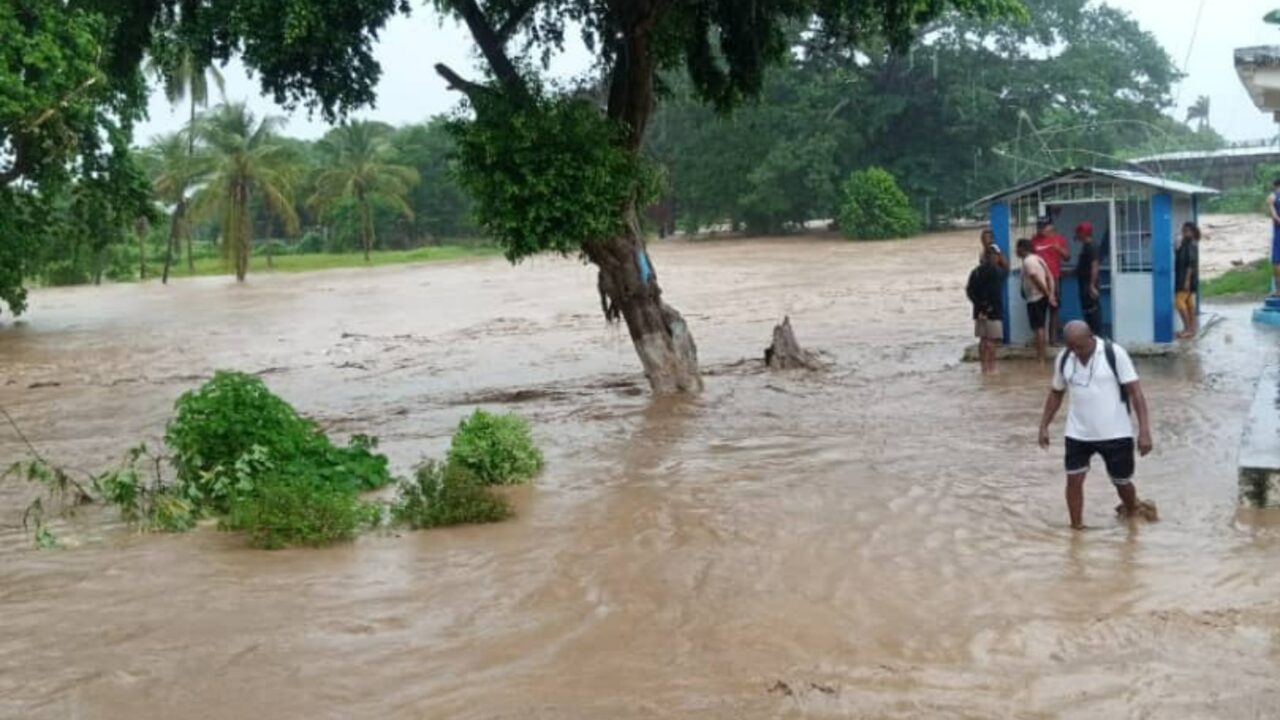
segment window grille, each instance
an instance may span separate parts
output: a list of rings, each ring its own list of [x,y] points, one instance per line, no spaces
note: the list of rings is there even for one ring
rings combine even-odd
[[[1152,268],[1152,239],[1149,225],[1150,205],[1146,196],[1131,196],[1116,201],[1116,255],[1120,272],[1150,272]]]

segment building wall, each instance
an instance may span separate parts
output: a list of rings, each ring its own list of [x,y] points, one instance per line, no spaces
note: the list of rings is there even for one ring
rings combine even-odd
[[[1155,325],[1153,321],[1153,276],[1149,273],[1114,273],[1113,278],[1112,296],[1114,309],[1113,318],[1113,335],[1115,340],[1122,344],[1145,344],[1153,342],[1155,337]]]

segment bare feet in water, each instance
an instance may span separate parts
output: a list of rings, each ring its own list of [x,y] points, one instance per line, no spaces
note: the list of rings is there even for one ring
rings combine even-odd
[[[1157,522],[1159,519],[1157,508],[1153,501],[1143,500],[1138,500],[1132,516],[1122,503],[1116,507],[1116,514],[1122,518],[1126,518],[1135,517],[1150,522]]]

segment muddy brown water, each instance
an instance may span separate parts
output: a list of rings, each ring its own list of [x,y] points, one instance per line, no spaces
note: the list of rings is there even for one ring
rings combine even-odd
[[[0,327],[0,401],[45,455],[92,471],[104,468],[129,445],[159,436],[176,397],[218,367],[252,371],[336,434],[377,433],[399,471],[442,451],[457,420],[479,404],[532,417],[550,464],[534,486],[517,493],[518,518],[502,525],[363,537],[351,545],[322,550],[254,551],[235,536],[207,528],[181,536],[133,535],[93,508],[61,530],[78,547],[34,551],[18,524],[29,490],[11,481],[0,487],[0,718],[1270,718],[1280,716],[1280,519],[1236,510],[1234,461],[1241,424],[1260,367],[1276,358],[1276,337],[1250,326],[1247,306],[1208,306],[1223,319],[1192,353],[1175,360],[1139,360],[1155,419],[1156,454],[1140,464],[1139,490],[1160,504],[1162,522],[1133,528],[1112,518],[1113,494],[1100,472],[1087,486],[1086,533],[1066,530],[1058,439],[1048,454],[1034,446],[1047,369],[1012,363],[988,380],[957,360],[971,330],[961,288],[975,249],[968,233],[886,245],[804,239],[658,244],[652,250],[669,298],[687,314],[708,373],[706,394],[693,402],[652,401],[637,383],[637,364],[624,333],[600,322],[590,269],[570,261],[540,260],[514,268],[486,261],[252,278],[243,288],[220,278],[156,285],[37,291],[25,323]],[[833,368],[824,376],[763,374],[754,363],[781,315],[790,313],[801,342],[829,353]],[[22,457],[21,444],[0,431],[0,461]]]

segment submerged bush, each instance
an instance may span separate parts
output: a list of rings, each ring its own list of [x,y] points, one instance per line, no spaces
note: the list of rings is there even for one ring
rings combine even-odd
[[[347,447],[336,446],[309,420],[299,415],[289,404],[269,391],[259,378],[241,373],[219,372],[200,388],[182,395],[176,403],[176,414],[167,427],[165,441],[174,453],[173,461],[182,491],[198,505],[225,513],[238,495],[254,490],[256,476],[286,463],[315,480],[356,490],[376,489],[391,483],[386,457],[373,452],[377,440],[364,436],[355,436]]]
[[[533,477],[543,466],[543,456],[534,444],[528,422],[515,414],[497,415],[477,410],[461,423],[453,438],[448,454],[448,464],[470,471],[482,485],[519,484]]]
[[[488,523],[504,520],[513,513],[505,500],[480,484],[479,480],[469,471],[457,465],[428,462],[417,469],[414,479],[400,482],[398,498],[391,508],[392,519],[415,530],[450,525]]]
[[[854,172],[845,183],[840,219],[840,227],[846,236],[856,239],[884,239],[908,237],[919,233],[922,228],[922,222],[905,193],[901,190],[892,174],[877,166],[865,170]]]
[[[306,473],[305,468],[285,467],[259,476],[252,491],[233,496],[224,526],[230,529],[244,531],[253,546],[268,549],[276,549],[294,545],[318,546],[354,539],[361,526],[377,514],[366,504],[361,502],[354,488],[346,484],[335,483]]]

